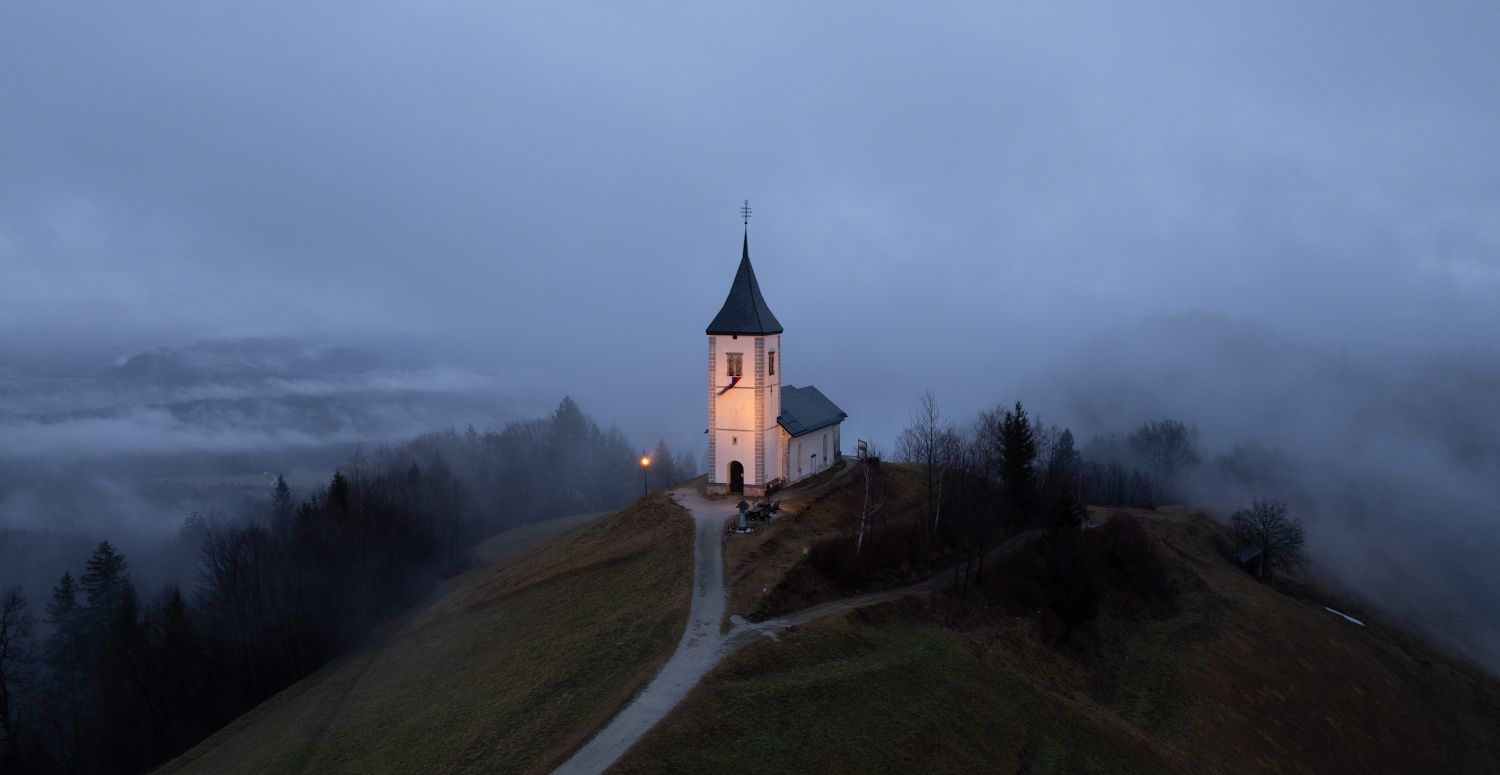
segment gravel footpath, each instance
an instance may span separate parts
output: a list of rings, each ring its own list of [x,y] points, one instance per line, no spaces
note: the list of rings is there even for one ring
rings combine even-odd
[[[668,714],[688,693],[730,650],[727,638],[719,631],[726,604],[723,576],[722,545],[725,521],[737,514],[732,501],[710,501],[691,487],[670,492],[673,500],[690,511],[696,524],[694,552],[694,591],[688,625],[676,651],[649,685],[638,695],[593,738],[554,772],[561,774],[593,774],[605,771],[654,725]]]
[[[555,771],[559,775],[596,775],[607,770],[654,725],[669,714],[720,660],[759,637],[776,637],[776,632],[836,613],[935,590],[952,581],[951,569],[909,586],[824,603],[772,620],[750,624],[738,615],[731,617],[732,629],[726,634],[720,630],[726,604],[723,574],[722,544],[726,522],[738,514],[730,500],[714,501],[702,496],[694,487],[671,491],[670,498],[690,511],[697,527],[694,550],[695,585],[688,625],[676,651],[649,685],[595,736]],[[1037,530],[1014,537],[991,551],[987,562],[1037,536]]]

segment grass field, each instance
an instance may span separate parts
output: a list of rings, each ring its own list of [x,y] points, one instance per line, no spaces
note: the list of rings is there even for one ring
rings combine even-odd
[[[1187,508],[1140,514],[1156,541],[1178,594],[1175,611],[1154,620],[1101,625],[1092,642],[1060,651],[1042,639],[1031,619],[1006,616],[982,595],[959,600],[945,593],[840,615],[750,645],[721,664],[689,698],[620,762],[619,772],[682,771],[1141,773],[1401,772],[1500,773],[1500,684],[1480,671],[1445,657],[1365,611],[1363,628],[1255,582],[1220,555],[1217,524]]]
[[[1052,690],[1050,671],[1018,667],[994,651],[998,642],[1025,637],[1001,630],[978,635],[943,627],[941,613],[909,600],[869,612],[852,612],[747,648],[720,667],[678,710],[621,760],[616,772],[990,772],[1058,772],[1162,772],[1147,742],[1104,713],[1079,712],[1075,701]],[[1065,684],[1081,685],[1082,674],[1063,675]]]
[[[589,522],[527,553],[523,547],[537,532],[491,541],[482,554],[502,558],[525,552],[512,562],[495,562],[465,574],[445,595],[360,652],[339,660],[276,696],[162,769],[171,773],[284,773],[545,772],[565,758],[645,684],[673,650],[685,624],[691,587],[693,525],[686,512],[658,493],[618,513]]]

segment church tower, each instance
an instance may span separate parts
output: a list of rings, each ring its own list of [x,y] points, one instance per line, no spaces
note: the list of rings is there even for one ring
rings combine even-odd
[[[781,326],[763,298],[750,261],[746,231],[740,264],[723,307],[707,328],[708,342],[708,439],[707,454],[709,493],[742,492],[747,495],[762,495],[782,471],[778,418],[781,412]]]

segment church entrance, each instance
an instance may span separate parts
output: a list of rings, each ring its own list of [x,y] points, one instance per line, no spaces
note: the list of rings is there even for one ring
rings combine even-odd
[[[744,489],[744,466],[738,461],[732,461],[729,467],[730,479],[729,490],[733,493],[743,493]]]

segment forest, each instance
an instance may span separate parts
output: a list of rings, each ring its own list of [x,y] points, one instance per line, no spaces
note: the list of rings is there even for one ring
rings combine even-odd
[[[497,432],[444,431],[354,457],[315,492],[298,495],[279,475],[262,508],[235,517],[195,514],[184,521],[177,539],[196,548],[196,574],[192,583],[142,591],[132,581],[130,559],[105,540],[74,568],[61,569],[49,600],[32,601],[17,587],[0,596],[0,773],[137,773],[151,770],[347,650],[467,566],[476,542],[504,528],[550,517],[615,509],[641,493],[640,450],[615,429],[603,429],[567,397],[549,416],[510,423]],[[696,473],[660,441],[649,474],[659,486]]]

